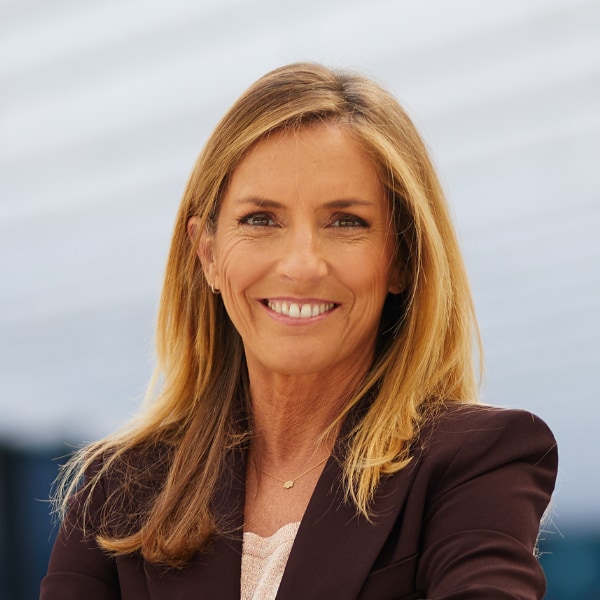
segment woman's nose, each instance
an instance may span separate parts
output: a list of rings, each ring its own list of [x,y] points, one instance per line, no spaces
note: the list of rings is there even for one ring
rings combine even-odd
[[[309,227],[300,227],[289,229],[285,236],[285,241],[282,247],[278,263],[278,268],[280,275],[294,281],[303,282],[313,282],[319,280],[327,274],[327,265],[323,251],[323,241],[315,230]]]

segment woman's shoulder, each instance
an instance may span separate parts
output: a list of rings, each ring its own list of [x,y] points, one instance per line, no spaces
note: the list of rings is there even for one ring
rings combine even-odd
[[[547,425],[540,416],[523,409],[507,408],[478,403],[454,402],[445,402],[435,410],[431,411],[425,422],[426,429],[457,433],[474,431],[478,428],[484,430],[499,430],[506,427],[535,428],[550,431]]]
[[[519,487],[519,480],[524,488],[535,489],[540,498],[539,508],[543,512],[554,488],[558,466],[558,453],[555,439],[551,431],[541,418],[525,410],[500,408],[477,404],[448,403],[431,416],[422,427],[415,446],[415,476],[426,484],[429,490],[433,486],[440,497],[459,488],[473,490],[476,497],[491,493],[498,495],[501,486]]]
[[[116,447],[108,448],[96,455],[83,472],[78,489],[71,496],[69,502],[70,508],[66,521],[83,529],[95,532],[108,522],[129,526],[130,515],[144,515],[162,488],[166,479],[170,462],[170,453],[168,443],[159,443],[122,449]]]
[[[447,402],[427,418],[420,431],[419,444],[427,456],[442,453],[447,457],[454,452],[479,457],[487,453],[510,456],[529,455],[542,458],[556,453],[556,441],[548,425],[538,416],[526,410],[502,408],[489,405],[452,402]]]

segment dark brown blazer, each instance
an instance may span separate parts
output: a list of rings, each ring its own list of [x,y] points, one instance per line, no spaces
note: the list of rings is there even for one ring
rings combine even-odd
[[[448,408],[434,423],[423,428],[410,466],[381,483],[374,502],[372,523],[355,514],[354,508],[343,501],[340,466],[333,458],[327,463],[301,523],[276,598],[287,600],[314,599],[332,600],[451,599],[542,599],[545,589],[544,575],[533,554],[540,521],[551,497],[557,470],[557,451],[553,435],[541,420],[527,412],[478,406],[460,406]],[[108,557],[91,541],[85,541],[77,530],[68,535],[63,527],[55,544],[48,571],[41,588],[41,600],[239,600],[242,538],[218,538],[210,555],[198,556],[183,570],[166,572],[134,556]],[[242,526],[245,461],[241,455],[227,486],[222,486],[216,503],[225,513],[234,514]]]

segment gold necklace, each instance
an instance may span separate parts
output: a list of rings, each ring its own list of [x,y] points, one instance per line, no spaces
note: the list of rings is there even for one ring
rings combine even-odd
[[[303,477],[324,463],[330,456],[326,456],[325,458],[296,477],[293,479],[283,479],[266,471],[260,467],[252,460],[250,461],[252,465],[264,474],[282,483],[284,489],[289,489],[293,488],[296,482]]]

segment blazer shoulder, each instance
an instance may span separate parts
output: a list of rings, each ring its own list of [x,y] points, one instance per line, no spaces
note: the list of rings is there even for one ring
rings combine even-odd
[[[506,408],[482,403],[450,402],[449,401],[442,404],[440,410],[436,412],[436,416],[432,418],[433,422],[445,422],[459,424],[466,422],[499,423],[516,420],[530,420],[544,423],[544,421],[537,415],[526,410],[518,408]]]
[[[509,409],[480,404],[448,403],[435,415],[431,417],[422,428],[419,437],[419,444],[425,457],[436,460],[436,458],[447,464],[453,457],[460,456],[467,460],[471,457],[479,462],[485,462],[485,458],[495,456],[505,461],[525,459],[535,464],[542,463],[552,471],[556,471],[558,458],[556,441],[549,427],[539,416],[522,409]]]
[[[492,436],[495,431],[500,435],[514,435],[527,434],[552,440],[555,444],[554,437],[550,429],[543,419],[531,412],[521,409],[511,409],[482,404],[457,403],[445,403],[442,408],[428,419],[422,429],[421,438],[434,438],[440,436],[457,435],[455,436],[467,435],[471,436],[478,433],[487,437]]]

